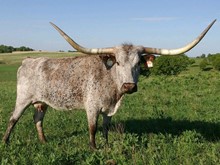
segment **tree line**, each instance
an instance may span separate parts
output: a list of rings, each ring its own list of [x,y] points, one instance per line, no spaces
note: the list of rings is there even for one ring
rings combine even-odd
[[[144,68],[142,65],[141,70],[141,74],[144,75],[149,76],[150,74],[157,75],[177,75],[181,73],[182,71],[187,70],[188,67],[192,65],[196,62],[194,58],[190,58],[185,55],[179,55],[177,56],[162,56],[156,57],[155,61],[153,62],[154,67],[152,68]],[[200,63],[199,61],[199,66],[201,70],[206,71],[213,69],[219,71],[220,71],[220,53],[215,53],[217,54],[208,54],[207,57],[204,53],[202,56],[196,58],[201,58]],[[143,64],[145,62],[143,58],[142,61]]]
[[[11,53],[15,51],[34,51],[34,49],[27,47],[23,46],[19,47],[15,47],[3,45],[0,45],[0,53]]]

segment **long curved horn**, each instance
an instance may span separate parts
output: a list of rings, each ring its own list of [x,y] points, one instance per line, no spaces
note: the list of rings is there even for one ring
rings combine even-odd
[[[113,48],[91,48],[93,49],[83,47],[78,44],[74,41],[65,33],[58,27],[56,25],[51,22],[50,23],[64,38],[72,47],[78,51],[83,52],[81,53],[92,54],[112,54],[113,52]]]
[[[167,55],[176,55],[184,53],[190,50],[198,44],[206,34],[212,26],[216,21],[216,19],[199,35],[194,41],[193,41],[185,46],[181,48],[175,49],[167,49],[151,48],[145,47],[145,52],[150,54]]]

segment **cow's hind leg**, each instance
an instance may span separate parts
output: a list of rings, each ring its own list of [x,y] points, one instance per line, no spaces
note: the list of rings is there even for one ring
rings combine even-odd
[[[38,133],[39,140],[43,143],[47,142],[46,141],[46,140],[43,130],[43,119],[44,117],[48,106],[46,104],[42,103],[35,103],[34,106],[36,108],[34,116],[33,115],[35,125]]]
[[[8,126],[3,138],[3,142],[8,143],[9,141],[10,135],[15,125],[25,110],[31,103],[30,101],[21,102],[17,101],[16,104],[15,109],[12,114],[9,121]]]

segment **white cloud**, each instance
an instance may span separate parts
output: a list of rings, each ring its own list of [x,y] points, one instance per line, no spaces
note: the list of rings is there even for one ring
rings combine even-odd
[[[155,22],[166,21],[170,21],[180,19],[176,17],[137,17],[135,18],[131,18],[131,20],[138,21]]]

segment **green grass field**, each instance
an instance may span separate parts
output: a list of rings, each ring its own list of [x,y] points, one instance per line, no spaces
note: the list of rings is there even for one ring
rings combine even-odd
[[[92,151],[87,144],[89,139],[86,115],[84,111],[73,111],[67,112],[57,111],[51,108],[48,109],[44,122],[44,128],[48,143],[44,144],[39,143],[32,116],[34,111],[33,107],[28,108],[17,124],[11,136],[11,143],[7,146],[0,142],[0,158],[1,164],[84,164],[144,164],[165,164],[169,165],[190,164],[211,164],[216,165],[220,163],[220,72],[214,70],[206,71],[201,71],[196,64],[186,71],[177,76],[152,76],[148,77],[140,76],[138,85],[139,91],[131,95],[126,95],[121,107],[113,118],[111,129],[109,133],[109,146],[105,146],[105,139],[102,137],[101,116],[99,120],[99,126],[96,139],[98,150]],[[71,53],[40,53],[6,54],[0,54],[0,94],[0,137],[2,138],[5,131],[8,120],[15,104],[16,92],[16,71],[20,64],[22,59],[28,56],[45,56],[54,57],[71,56]]]

